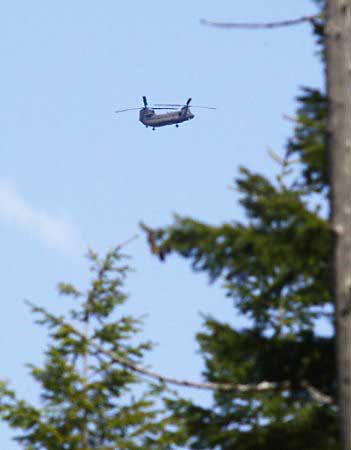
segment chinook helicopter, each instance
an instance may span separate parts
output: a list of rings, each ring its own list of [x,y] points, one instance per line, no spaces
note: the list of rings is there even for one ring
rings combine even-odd
[[[147,97],[142,96],[144,107],[129,108],[115,111],[116,113],[120,113],[128,111],[139,110],[139,121],[147,127],[151,127],[154,131],[156,127],[160,127],[170,125],[174,125],[178,127],[180,123],[193,119],[195,115],[190,110],[190,103],[192,99],[190,97],[184,105],[178,104],[157,104],[152,107],[148,107]],[[191,106],[195,108],[216,109],[215,107],[201,106]],[[169,112],[158,114],[154,110],[168,110]]]

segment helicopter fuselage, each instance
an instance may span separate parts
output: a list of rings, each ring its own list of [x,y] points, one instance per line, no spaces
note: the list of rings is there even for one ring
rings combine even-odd
[[[190,120],[194,118],[194,116],[188,107],[186,106],[174,112],[169,112],[161,114],[156,114],[152,108],[144,108],[140,110],[139,117],[140,122],[144,124],[146,127],[150,127],[155,128],[173,124],[177,125],[180,123]]]

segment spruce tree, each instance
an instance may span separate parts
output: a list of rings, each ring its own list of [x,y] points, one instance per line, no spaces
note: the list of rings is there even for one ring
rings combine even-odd
[[[92,275],[91,285],[85,293],[69,284],[59,284],[59,292],[73,301],[73,306],[66,315],[58,317],[35,305],[30,306],[38,318],[38,323],[47,327],[49,331],[49,343],[45,353],[45,362],[42,367],[29,365],[31,376],[39,384],[40,398],[35,405],[21,399],[3,382],[0,387],[0,412],[3,420],[18,431],[15,439],[21,448],[28,450],[90,450],[142,449],[147,448],[170,449],[165,419],[160,409],[159,392],[155,386],[142,385],[138,379],[128,368],[122,367],[92,346],[92,342],[123,359],[139,363],[150,346],[148,342],[137,343],[136,335],[140,331],[141,321],[121,312],[121,308],[127,298],[123,285],[129,268],[120,252],[117,248],[101,259],[93,252],[89,253]]]
[[[274,155],[280,166],[276,179],[272,180],[261,174],[242,167],[235,181],[235,190],[240,192],[240,202],[246,213],[246,221],[231,221],[218,225],[211,225],[192,218],[177,216],[170,226],[154,229],[143,225],[152,251],[164,261],[174,252],[189,260],[194,271],[207,273],[210,280],[220,282],[227,297],[232,301],[236,311],[248,318],[250,325],[245,328],[237,328],[208,316],[197,337],[205,363],[204,377],[210,382],[259,384],[264,381],[275,382],[275,389],[225,392],[214,391],[212,407],[204,407],[186,399],[171,399],[168,404],[180,422],[178,433],[183,445],[193,449],[280,450],[339,450],[335,400],[336,394],[334,343],[334,336],[321,336],[316,328],[316,320],[323,317],[332,324],[333,299],[331,295],[329,257],[331,250],[330,227],[325,212],[329,190],[326,160],[326,95],[319,89],[304,88],[298,98],[298,108],[294,135],[288,142],[285,154],[281,157]],[[314,28],[324,56],[323,21],[314,21]]]

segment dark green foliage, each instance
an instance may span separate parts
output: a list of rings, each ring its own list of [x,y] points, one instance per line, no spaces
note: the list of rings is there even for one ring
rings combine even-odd
[[[60,293],[71,298],[75,304],[66,318],[58,318],[48,313],[44,309],[32,306],[33,312],[39,315],[38,323],[48,326],[50,338],[43,367],[30,366],[31,374],[40,387],[40,402],[38,407],[21,400],[4,383],[0,387],[0,411],[3,419],[20,431],[16,438],[21,447],[27,450],[130,449],[142,449],[147,448],[170,449],[169,435],[166,431],[167,421],[155,403],[159,394],[155,388],[140,385],[134,393],[138,380],[130,371],[117,365],[89,345],[92,339],[107,349],[126,359],[139,363],[150,344],[146,342],[137,344],[135,337],[141,325],[139,320],[120,313],[118,308],[124,303],[127,297],[122,287],[128,270],[118,251],[111,251],[102,261],[92,251],[89,256],[92,265],[93,279],[87,293],[80,292],[71,285],[63,284],[59,286]],[[80,335],[73,332],[68,322],[84,334]]]
[[[328,179],[327,167],[326,134],[326,125],[327,105],[326,96],[318,90],[305,88],[302,95],[298,99],[301,106],[298,110],[297,123],[294,136],[290,141],[288,147],[290,154],[297,154],[303,165],[303,172],[304,182],[307,187],[316,191],[321,191],[327,187]]]
[[[282,167],[274,182],[264,176],[241,167],[239,176],[235,181],[235,190],[240,192],[240,202],[247,214],[244,222],[233,221],[213,226],[195,219],[176,216],[172,225],[158,229],[151,229],[143,225],[152,252],[164,260],[174,252],[188,259],[194,272],[206,272],[211,282],[219,281],[224,289],[226,296],[233,300],[236,312],[248,318],[250,326],[240,330],[207,317],[203,329],[197,336],[205,364],[204,376],[208,381],[256,384],[265,381],[278,383],[276,389],[243,393],[233,392],[214,392],[212,406],[207,408],[183,399],[169,399],[169,406],[180,423],[178,434],[184,445],[191,449],[279,450],[339,450],[335,404],[325,401],[323,395],[335,399],[336,390],[335,371],[334,337],[321,337],[315,329],[316,319],[323,318],[332,325],[331,314],[333,306],[329,283],[329,258],[331,247],[329,224],[325,218],[328,185],[326,147],[326,97],[320,90],[305,88],[297,99],[299,103],[294,136],[289,140],[284,158],[274,157]],[[323,19],[313,24],[319,43],[323,44]]]
[[[331,395],[335,395],[334,375],[333,345],[329,338],[315,336],[311,331],[304,331],[297,334],[286,334],[277,339],[263,336],[254,329],[245,329],[237,331],[226,324],[221,324],[213,319],[207,318],[205,323],[207,332],[198,334],[198,338],[206,363],[205,377],[216,382],[221,381],[239,383],[258,383],[263,380],[282,382],[289,380],[294,389],[293,395],[303,399],[310,397],[302,387],[303,382],[308,382],[323,392]]]
[[[306,388],[306,383],[324,394],[335,397],[334,343],[332,338],[315,335],[314,324],[317,318],[331,319],[325,312],[325,306],[332,307],[329,285],[328,257],[330,250],[329,224],[321,217],[319,208],[310,204],[307,193],[309,188],[297,165],[296,174],[289,172],[289,160],[282,160],[282,172],[275,183],[244,168],[236,182],[247,217],[246,223],[233,222],[217,226],[211,226],[192,219],[176,217],[175,224],[163,229],[153,230],[144,227],[155,250],[164,259],[173,251],[190,260],[194,270],[208,273],[211,281],[221,280],[227,296],[233,299],[237,310],[251,320],[251,328],[238,330],[209,318],[205,322],[205,330],[197,336],[206,364],[204,375],[207,380],[215,382],[256,383],[267,381],[281,383],[281,388],[273,391],[240,394],[217,392],[214,396],[214,404],[209,410],[185,401],[169,401],[175,415],[182,423],[179,432],[187,446],[196,449],[218,448],[246,450],[253,449],[336,449],[337,433],[334,407],[318,402]],[[328,422],[328,426],[320,428],[319,422]],[[284,180],[290,180],[288,187]],[[316,190],[311,185],[310,192]]]
[[[170,405],[181,424],[179,432],[188,448],[197,449],[234,449],[241,450],[290,449],[337,449],[337,437],[335,407],[318,402],[305,388],[306,382],[324,394],[335,396],[334,347],[333,338],[317,336],[313,325],[317,318],[331,319],[325,312],[325,308],[334,306],[330,295],[328,262],[330,249],[329,225],[321,215],[314,195],[312,204],[308,198],[308,189],[314,192],[316,179],[307,182],[305,170],[301,176],[286,175],[274,183],[260,175],[241,168],[241,175],[236,181],[236,187],[242,193],[241,202],[248,216],[245,223],[234,222],[216,226],[211,226],[192,219],[176,217],[175,224],[163,229],[151,230],[145,227],[155,252],[165,258],[173,252],[189,259],[194,270],[208,273],[211,281],[221,280],[227,296],[233,299],[236,309],[251,320],[252,327],[238,330],[212,319],[205,320],[205,330],[197,335],[206,366],[204,375],[208,381],[240,383],[258,383],[264,381],[288,383],[288,387],[277,390],[245,394],[215,393],[213,405],[209,410],[185,401],[170,401]],[[288,187],[284,182],[284,178],[292,178]],[[323,186],[321,177],[317,182]]]
[[[326,149],[327,131],[326,127],[327,113],[327,99],[325,93],[318,89],[314,89],[305,87],[297,98],[299,106],[297,112],[295,132],[293,137],[289,140],[288,147],[288,154],[298,156],[303,167],[301,185],[306,186],[308,190],[313,190],[319,192],[324,191],[328,192],[327,150]],[[321,10],[322,14],[322,18],[314,21],[313,26],[314,35],[316,39],[318,52],[324,65],[325,63],[325,41],[324,30],[325,18],[323,18],[323,14],[325,14],[326,4],[325,0],[315,0],[315,2]]]
[[[254,407],[256,403],[248,401],[231,408],[220,405],[216,408],[206,409],[183,400],[174,403],[170,402],[170,407],[174,409],[175,414],[183,421],[183,427],[180,433],[183,438],[183,443],[187,443],[189,448],[201,450],[209,449],[242,450],[250,450],[254,449],[265,450],[318,450],[339,450],[337,443],[337,432],[334,414],[322,407],[312,406],[299,411],[294,410],[293,405],[288,405],[288,408],[294,416],[294,420],[280,420],[279,415],[282,406],[277,402],[275,410],[275,421],[265,425],[260,419],[260,410]],[[235,402],[229,398],[227,403],[233,406]]]
[[[326,0],[313,0],[316,4],[320,11],[320,17],[312,22],[313,29],[314,35],[316,39],[319,56],[320,56],[323,63],[325,63],[325,35],[324,30],[326,11]]]
[[[311,306],[321,307],[331,302],[328,286],[328,266],[329,236],[328,225],[318,214],[318,207],[313,210],[309,209],[298,187],[287,189],[284,185],[276,187],[264,177],[250,172],[246,169],[241,169],[241,177],[237,179],[237,188],[242,194],[241,203],[247,212],[248,224],[234,222],[218,226],[210,226],[195,220],[177,217],[174,225],[165,229],[153,231],[154,242],[160,253],[164,256],[171,252],[176,252],[190,259],[195,270],[208,272],[211,281],[221,277],[227,296],[233,298],[239,310],[255,320],[256,326],[263,330],[278,330],[282,325],[281,313],[284,309],[284,327],[293,330],[312,327],[314,315],[311,311]]]

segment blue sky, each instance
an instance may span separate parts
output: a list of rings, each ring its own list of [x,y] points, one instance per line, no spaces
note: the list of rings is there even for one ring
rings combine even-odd
[[[129,310],[136,315],[146,314],[145,337],[159,343],[147,362],[160,372],[182,377],[199,378],[202,367],[194,336],[201,326],[200,311],[239,324],[231,305],[218,286],[209,286],[205,276],[192,274],[186,263],[174,257],[166,264],[162,264],[150,255],[138,225],[141,220],[154,227],[170,223],[175,212],[213,223],[243,218],[236,195],[227,188],[242,164],[272,176],[276,168],[267,153],[268,146],[281,153],[293,126],[282,118],[282,114],[294,114],[296,96],[301,85],[320,86],[323,80],[310,29],[307,25],[272,31],[220,30],[199,25],[199,19],[226,21],[266,21],[293,18],[317,12],[312,1],[253,0],[249,2],[211,1],[192,2],[181,0],[174,2],[155,1],[54,2],[13,0],[2,5],[0,19],[1,75],[0,203],[2,296],[0,347],[3,362],[1,377],[8,379],[26,397],[36,393],[24,367],[24,362],[39,362],[45,343],[45,331],[35,326],[23,300],[28,299],[58,312],[65,308],[55,292],[58,281],[71,281],[84,288],[89,277],[84,256],[88,246],[101,253],[138,232],[141,236],[127,247],[136,270],[126,284],[130,295]],[[153,132],[139,124],[137,111],[115,116],[115,109],[139,106],[143,94],[152,102],[181,103],[192,96],[194,104],[216,105],[217,111],[195,110],[195,119],[176,128],[168,127]],[[0,425],[0,449],[17,449],[5,427]]]

